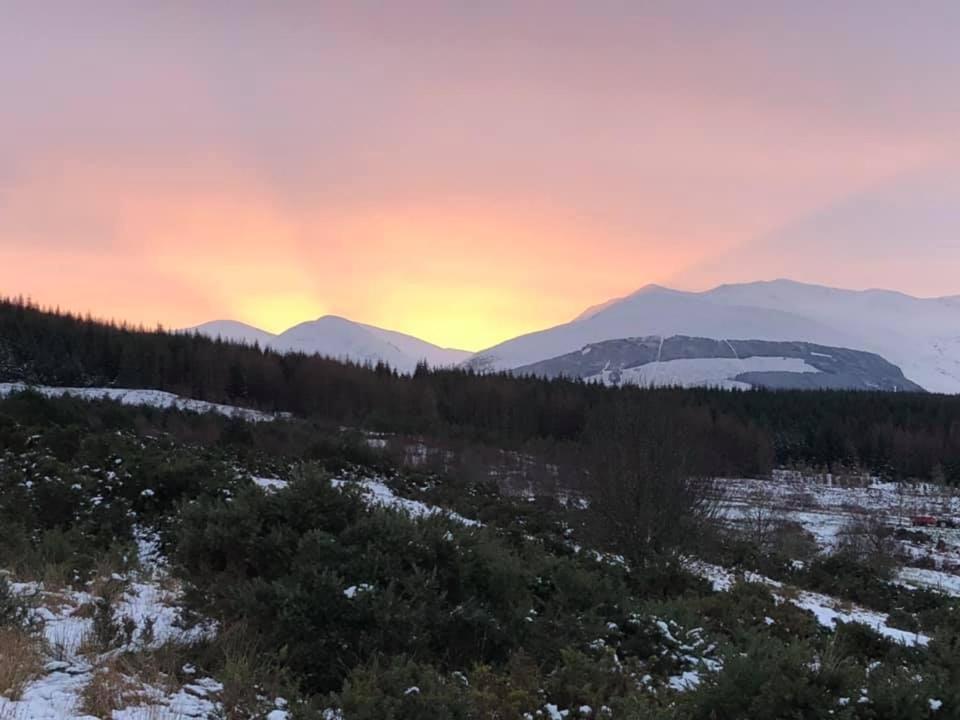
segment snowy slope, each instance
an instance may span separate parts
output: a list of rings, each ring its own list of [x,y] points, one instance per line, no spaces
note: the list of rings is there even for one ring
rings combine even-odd
[[[735,379],[746,373],[776,372],[781,373],[821,373],[818,369],[799,358],[775,357],[751,357],[747,358],[687,358],[664,361],[657,361],[636,367],[616,371],[616,381],[609,379],[613,371],[607,370],[586,379],[590,381],[611,384],[633,384],[645,387],[668,386],[691,387],[703,386],[730,389],[751,389],[751,384]]]
[[[851,291],[782,280],[721,286],[703,295],[713,302],[739,306],[745,305],[780,310],[788,309],[816,321],[847,329],[860,344],[857,348],[877,353],[900,367],[908,378],[933,392],[960,393],[960,297],[922,299],[886,290]]]
[[[251,345],[258,344],[262,347],[268,346],[275,338],[273,334],[250,325],[241,322],[229,320],[218,320],[182,330],[187,333],[195,333],[217,339]]]
[[[425,360],[432,366],[445,366],[457,364],[470,356],[467,352],[441,348],[408,335],[355,322],[336,316],[325,316],[316,320],[302,323],[280,334],[269,344],[273,349],[283,352],[300,352],[320,354],[335,358],[374,364],[381,360],[402,373],[412,372],[420,361]]]
[[[802,341],[875,353],[901,368],[907,378],[931,391],[960,393],[960,298],[921,299],[887,291],[849,291],[785,281],[727,285],[701,293],[685,292],[649,285],[632,295],[591,308],[571,322],[511,340],[476,354],[468,363],[479,370],[510,370],[554,358],[606,340],[657,335],[686,335],[718,339]]]
[[[289,417],[289,413],[268,413],[241,407],[208,402],[180,396],[168,392],[152,389],[104,388],[88,387],[80,388],[33,385],[17,382],[12,383],[0,383],[0,398],[30,390],[46,397],[58,397],[67,396],[85,400],[111,400],[126,405],[140,405],[166,409],[172,409],[200,413],[213,413],[226,416],[239,418],[252,422],[272,421],[282,417]]]
[[[467,351],[440,347],[406,334],[369,325],[356,323],[361,327],[366,329],[384,341],[397,348],[415,363],[423,359],[432,367],[447,367],[457,365],[468,359],[473,354]]]
[[[792,341],[803,340],[838,347],[848,346],[849,337],[836,329],[789,312],[761,308],[741,307],[711,302],[697,295],[655,287],[648,287],[624,299],[584,314],[572,322],[519,337],[479,353],[468,363],[479,369],[503,370],[527,365],[581,349],[587,345],[608,340],[631,337],[689,335],[694,337]]]
[[[437,367],[458,365],[472,355],[465,351],[442,348],[409,335],[356,322],[341,317],[328,315],[315,320],[302,323],[276,335],[236,321],[215,321],[184,330],[249,344],[257,343],[262,347],[281,352],[300,352],[308,354],[318,354],[342,360],[373,364],[384,362],[400,372],[408,373],[414,370],[418,362],[425,360],[429,365]]]
[[[319,354],[338,359],[373,364],[382,361],[397,369],[405,372],[410,370],[411,359],[397,347],[358,324],[342,318],[333,316],[326,316],[315,320],[301,323],[278,335],[271,345],[273,349],[283,352],[299,352],[307,354]]]
[[[650,336],[605,341],[585,346],[582,350],[511,370],[516,374],[537,376],[577,378],[612,385],[635,384],[643,386],[711,386],[729,388],[765,387],[776,389],[845,389],[899,391],[923,391],[921,387],[906,379],[899,368],[873,353],[795,341],[786,342],[750,340]]]

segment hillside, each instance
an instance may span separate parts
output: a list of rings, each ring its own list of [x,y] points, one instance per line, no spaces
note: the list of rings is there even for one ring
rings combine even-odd
[[[591,344],[576,352],[515,369],[513,373],[549,377],[566,377],[618,386],[629,384],[644,386],[706,386],[739,389],[758,387],[774,389],[841,389],[845,390],[922,391],[919,386],[905,379],[902,371],[875,354],[807,343],[727,340],[673,336],[623,339]]]
[[[874,353],[901,369],[908,380],[932,392],[960,393],[960,301],[956,298],[920,299],[887,291],[847,291],[780,280],[772,282],[722,286],[702,293],[677,291],[657,286],[647,286],[631,295],[591,308],[569,323],[516,338],[480,352],[468,361],[469,366],[481,371],[517,369],[556,358],[604,341],[638,337],[683,335],[721,340],[803,342]]]
[[[0,712],[12,718],[175,720],[215,717],[322,720],[523,718],[694,720],[791,717],[800,702],[809,715],[849,719],[954,717],[960,708],[956,692],[960,537],[956,530],[906,529],[910,514],[960,513],[956,499],[942,486],[913,487],[853,471],[840,475],[781,471],[754,480],[687,479],[687,452],[703,441],[692,426],[624,413],[598,425],[568,453],[504,453],[471,444],[452,446],[423,437],[363,433],[285,417],[248,424],[242,411],[170,404],[155,394],[123,395],[124,406],[93,390],[73,397],[21,392],[0,399]]]

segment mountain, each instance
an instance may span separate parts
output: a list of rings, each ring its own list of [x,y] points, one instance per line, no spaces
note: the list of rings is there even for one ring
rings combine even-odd
[[[216,320],[182,330],[182,332],[195,333],[217,339],[251,345],[258,344],[262,347],[267,347],[277,337],[271,333],[241,322],[230,320]]]
[[[758,387],[777,389],[823,389],[909,391],[922,391],[921,387],[906,379],[900,369],[877,355],[866,352],[799,342],[724,340],[678,336],[666,338],[654,336],[606,341],[589,345],[578,351],[515,369],[514,373],[540,376],[577,378],[609,385],[672,386],[706,386],[743,389]]]
[[[960,393],[960,296],[923,299],[892,291],[877,289],[854,291],[781,280],[721,286],[707,293],[712,301],[727,304],[791,310],[806,317],[843,329],[853,338],[848,346],[877,353],[899,366],[907,377],[933,392]]]
[[[329,315],[314,320],[301,323],[279,334],[275,335],[243,323],[227,320],[209,322],[184,331],[252,344],[256,342],[262,347],[281,352],[296,352],[321,355],[354,362],[374,364],[384,362],[400,372],[411,373],[421,360],[433,367],[452,366],[465,361],[472,354],[466,351],[442,348],[409,335],[356,322],[341,317]]]
[[[900,368],[908,380],[932,392],[960,393],[960,297],[922,299],[885,290],[849,291],[782,280],[723,286],[704,292],[685,292],[657,286],[646,286],[631,295],[592,307],[569,323],[515,338],[476,354],[466,365],[478,370],[517,370],[578,351],[600,342],[629,338],[688,336],[697,338],[802,342],[874,353]]]

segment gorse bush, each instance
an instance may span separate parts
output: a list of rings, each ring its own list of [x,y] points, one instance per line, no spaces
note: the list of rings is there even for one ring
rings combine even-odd
[[[263,716],[277,697],[289,698],[294,718],[431,718],[507,718],[538,717],[656,719],[957,717],[960,681],[960,612],[956,599],[900,587],[862,552],[813,557],[799,570],[790,562],[808,542],[794,527],[789,541],[744,542],[704,523],[696,497],[656,483],[676,470],[677,448],[661,447],[688,428],[709,445],[711,422],[693,411],[691,424],[669,421],[647,441],[614,456],[602,438],[620,445],[651,426],[625,403],[620,431],[595,422],[591,458],[578,438],[561,448],[539,439],[544,455],[561,451],[574,459],[542,476],[553,497],[528,497],[533,480],[490,472],[524,466],[526,455],[481,445],[471,429],[415,470],[404,466],[405,444],[426,448],[430,439],[391,439],[383,453],[370,447],[368,436],[309,419],[247,425],[222,418],[25,395],[0,402],[0,567],[52,587],[67,582],[107,601],[137,564],[138,545],[149,539],[170,561],[170,587],[184,588],[183,621],[215,619],[220,634],[186,646],[145,648],[154,628],[132,626],[110,601],[79,608],[92,627],[87,650],[123,647],[121,660],[145,676],[187,683],[186,664],[224,684],[220,695],[226,716]],[[792,586],[813,589],[890,614],[888,624],[931,635],[927,648],[905,648],[859,624],[829,630],[790,601]],[[606,471],[607,488],[615,488],[617,471],[632,473],[633,509],[614,508],[623,527],[640,520],[642,546],[629,553],[632,535],[605,528],[587,490],[564,497],[567,482],[585,469]],[[723,593],[685,571],[680,549],[731,567],[757,569],[786,583],[781,589],[742,581]],[[353,481],[376,477],[402,496],[453,509],[484,524],[467,525],[440,514],[416,518],[372,504]],[[25,659],[11,675],[21,687],[38,668],[37,637],[21,627],[31,610],[0,581],[0,626],[9,623]],[[460,375],[422,374],[406,381],[384,374],[383,383],[449,382],[455,394]],[[106,715],[114,695],[106,675],[88,704]],[[655,513],[660,500],[685,516],[672,527]],[[265,490],[253,483],[254,476],[290,480],[286,488]],[[515,387],[512,380],[492,378],[490,387]],[[696,468],[697,457],[679,457],[681,467]],[[527,423],[525,406],[515,423]],[[562,386],[535,386],[548,393]]]
[[[623,571],[613,568],[602,572],[599,563],[549,555],[533,541],[516,545],[505,542],[492,530],[464,528],[452,520],[436,517],[416,521],[395,512],[369,508],[357,495],[336,489],[321,475],[308,475],[272,496],[252,489],[228,501],[202,501],[188,507],[182,516],[175,560],[192,587],[197,609],[228,622],[241,622],[269,639],[270,646],[286,648],[285,661],[317,691],[334,690],[342,684],[344,671],[379,654],[432,657],[447,669],[461,669],[484,663],[502,665],[521,647],[548,665],[558,662],[564,646],[585,644],[606,633],[608,618],[622,614],[622,601],[629,595]],[[316,657],[327,657],[332,661],[317,665]]]

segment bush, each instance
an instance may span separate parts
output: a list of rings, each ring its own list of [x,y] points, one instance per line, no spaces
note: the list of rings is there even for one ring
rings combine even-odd
[[[752,633],[743,652],[728,656],[723,672],[681,701],[686,715],[694,720],[739,720],[743,718],[754,720],[781,720],[788,718],[828,717],[827,709],[836,707],[836,699],[828,688],[821,683],[819,676],[811,671],[812,647],[802,642],[785,643]]]
[[[355,720],[466,720],[480,717],[471,711],[467,686],[457,678],[442,675],[431,666],[420,664],[403,656],[386,659],[375,657],[350,672],[340,693],[331,698],[332,704],[342,709],[344,717]]]
[[[14,592],[5,575],[0,574],[0,628],[10,628],[27,629],[31,624],[31,606],[29,600]]]

